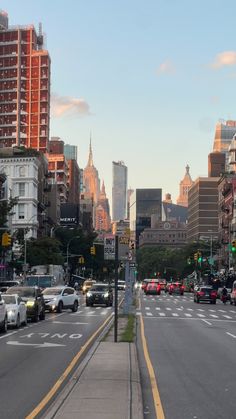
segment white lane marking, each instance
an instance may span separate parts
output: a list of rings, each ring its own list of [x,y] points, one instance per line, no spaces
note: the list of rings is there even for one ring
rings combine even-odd
[[[62,324],[77,325],[86,325],[90,323],[76,322],[68,322],[56,321],[51,322],[57,324]]]
[[[187,308],[188,311],[195,311],[191,308]]]
[[[147,319],[147,318],[168,320],[172,319],[173,320],[189,320],[200,321],[204,320],[202,318],[194,317],[188,318],[190,317],[172,317],[172,318],[168,316],[167,317],[163,317],[153,316],[151,317],[143,316],[143,318]],[[228,322],[232,323],[236,323],[236,320],[231,320],[219,318],[217,319],[209,319],[212,320],[214,322],[223,322],[227,323]]]
[[[145,310],[150,310],[150,307],[145,307]]]
[[[8,337],[18,332],[19,331],[15,331],[13,332],[4,334],[6,335],[0,336],[0,339],[3,339]]]
[[[202,321],[211,326],[213,324],[208,321],[203,319]]]
[[[220,312],[225,313],[227,311],[219,309],[217,310]]]
[[[206,311],[203,309],[199,309],[199,308],[197,310],[202,312]]]
[[[232,319],[232,317],[227,315],[224,315],[222,316],[228,319]]]
[[[149,316],[153,316],[153,314],[149,312],[145,313]]]
[[[214,318],[218,318],[219,316],[211,314],[209,316]]]
[[[166,310],[171,311],[172,309],[168,307],[166,307]]]
[[[185,316],[188,317],[192,317],[192,314],[188,313],[184,313]]]
[[[59,347],[64,347],[67,345],[61,344],[57,344],[53,343],[45,342],[41,344],[35,343],[26,343],[15,341],[10,341],[6,342],[8,345],[17,346],[34,346],[36,348],[42,348]]]
[[[99,314],[104,315],[108,314],[107,313],[107,311],[103,311]]]
[[[159,310],[160,310],[160,307],[157,307],[154,309]]]
[[[184,309],[182,308],[176,308],[177,310],[182,311]]]
[[[95,311],[91,311],[86,314],[90,315],[94,315]]]
[[[216,310],[210,309],[208,310],[211,312],[216,312]]]
[[[198,313],[197,312],[197,316],[202,318],[206,316],[205,315]]]
[[[225,333],[232,337],[236,339],[236,336],[228,332]]]
[[[166,314],[161,312],[162,313],[157,313],[160,314],[158,315],[162,317],[166,316]]]
[[[174,317],[178,317],[180,315],[176,313],[172,313],[173,318]]]
[[[236,314],[236,311],[234,310],[229,310],[230,313],[232,313]]]
[[[100,310],[102,308],[100,307],[96,307],[96,310]]]

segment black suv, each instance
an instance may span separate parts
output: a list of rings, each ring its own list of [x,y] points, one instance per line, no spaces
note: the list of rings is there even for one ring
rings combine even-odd
[[[107,284],[94,284],[89,290],[86,295],[86,306],[92,306],[95,304],[100,304],[98,305],[104,304],[107,306],[112,306],[113,304],[113,292],[111,287]]]
[[[44,299],[41,292],[40,288],[36,287],[24,286],[13,286],[6,291],[6,294],[18,294],[25,303],[27,308],[27,318],[30,318],[32,321],[37,322],[40,320],[44,320],[45,318],[45,306]]]

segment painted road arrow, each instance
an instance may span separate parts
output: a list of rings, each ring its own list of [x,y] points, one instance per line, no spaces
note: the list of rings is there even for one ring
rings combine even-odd
[[[57,344],[53,343],[45,342],[41,344],[35,343],[24,343],[16,341],[7,341],[6,343],[13,346],[34,346],[36,348],[45,348],[58,347],[62,347],[67,346],[62,344]]]

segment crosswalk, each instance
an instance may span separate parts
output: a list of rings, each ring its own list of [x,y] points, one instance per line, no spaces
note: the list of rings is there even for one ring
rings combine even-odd
[[[144,296],[141,299],[142,303],[140,308],[136,311],[138,315],[142,313],[143,316],[147,318],[178,319],[186,319],[215,320],[236,321],[236,309],[233,309],[233,307],[228,305],[224,308],[217,302],[214,310],[210,304],[202,304],[201,307],[193,302],[193,297],[189,295],[186,296],[177,296],[169,298],[169,296],[157,297],[153,297],[149,298]]]

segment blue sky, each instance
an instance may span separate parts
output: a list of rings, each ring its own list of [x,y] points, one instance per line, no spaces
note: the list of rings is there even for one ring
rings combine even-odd
[[[43,0],[0,0],[0,8],[8,12],[10,25],[33,23],[37,28],[40,21],[43,25],[43,30],[46,34],[46,45],[52,60],[51,86],[52,96],[51,136],[60,136],[66,143],[78,145],[78,162],[80,167],[87,165],[90,131],[92,135],[94,163],[99,172],[100,178],[105,181],[106,190],[111,203],[112,171],[112,161],[123,160],[128,167],[128,186],[135,188],[148,188],[159,187],[163,189],[163,194],[170,192],[175,203],[179,190],[179,183],[185,172],[185,165],[189,164],[192,178],[207,175],[207,155],[212,151],[215,127],[219,119],[236,119],[235,108],[236,59],[235,26],[236,2],[229,0],[201,0],[194,2],[187,0]]]

